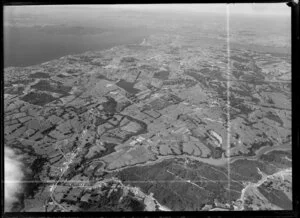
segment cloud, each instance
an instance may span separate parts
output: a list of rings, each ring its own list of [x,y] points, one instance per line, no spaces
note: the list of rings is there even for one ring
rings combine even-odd
[[[5,145],[4,155],[5,153],[5,175],[4,180],[5,178],[5,185],[4,183],[5,189],[5,211],[8,212],[12,210],[13,203],[17,202],[18,201],[17,194],[22,192],[22,188],[21,181],[24,176],[24,174],[22,170],[22,167],[21,156],[15,154],[13,150]]]

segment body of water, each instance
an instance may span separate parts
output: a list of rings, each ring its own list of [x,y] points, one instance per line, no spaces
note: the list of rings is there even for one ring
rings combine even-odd
[[[52,32],[51,33],[42,31],[35,27],[20,27],[4,26],[4,67],[11,67],[9,66],[21,67],[34,65],[62,57],[62,56],[81,53],[89,51],[108,49],[115,46],[127,44],[141,43],[145,37],[146,37],[151,33],[145,28],[126,29],[107,31],[98,33],[76,34],[64,34]]]

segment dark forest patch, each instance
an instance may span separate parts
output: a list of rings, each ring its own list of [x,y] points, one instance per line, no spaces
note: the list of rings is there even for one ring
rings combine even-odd
[[[197,81],[203,85],[207,88],[208,88],[208,84],[207,83],[209,79],[205,76],[201,75],[201,74],[194,70],[188,70],[184,73],[187,75],[193,78]]]
[[[289,199],[283,192],[283,191],[275,189],[268,190],[263,186],[259,186],[258,189],[261,193],[262,194],[270,201],[270,203],[274,204],[280,207],[285,210],[291,210],[292,208],[292,203]]]
[[[116,85],[122,88],[128,92],[128,93],[135,94],[139,92],[140,92],[140,90],[135,88],[134,87],[135,83],[128,82],[122,79],[120,81],[116,83]]]
[[[3,89],[5,90],[4,92],[8,94],[15,95],[22,95],[25,88],[23,86],[20,86],[16,87],[12,87]]]
[[[275,114],[272,112],[268,111],[265,116],[267,118],[274,121],[279,123],[281,127],[282,126],[284,125],[284,124],[280,117],[276,114]]]
[[[121,63],[132,63],[136,61],[137,61],[137,59],[133,57],[124,57],[121,59]]]
[[[57,93],[64,95],[62,96],[69,95],[69,91],[71,91],[72,87],[66,86],[59,82],[50,82],[47,80],[40,80],[39,82],[34,85],[33,85],[30,87],[36,89],[40,91],[45,91]]]
[[[31,92],[21,98],[20,99],[31,104],[37,105],[39,106],[43,106],[57,99],[51,95],[45,93]]]
[[[155,73],[153,77],[161,80],[167,80],[169,76],[170,72],[166,70],[161,70],[163,71],[159,71]]]
[[[47,73],[39,72],[35,72],[37,73],[30,74],[29,77],[32,78],[50,78],[49,74]]]

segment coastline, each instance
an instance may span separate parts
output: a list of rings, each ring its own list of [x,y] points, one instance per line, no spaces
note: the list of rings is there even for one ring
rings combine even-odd
[[[145,33],[140,36],[134,37],[131,39],[127,40],[127,42],[118,42],[110,43],[99,48],[91,50],[92,49],[88,48],[85,50],[78,52],[71,52],[67,54],[59,55],[59,54],[47,60],[37,61],[37,63],[22,66],[19,64],[7,65],[5,62],[9,62],[9,61],[4,59],[4,71],[8,68],[12,69],[15,68],[26,68],[35,67],[54,61],[56,61],[62,58],[69,56],[79,55],[83,55],[86,53],[107,51],[123,46],[132,45],[140,45],[146,39],[154,33],[150,32]],[[106,37],[109,38],[109,36]],[[16,50],[15,53],[17,53]],[[31,54],[26,54],[29,55]]]

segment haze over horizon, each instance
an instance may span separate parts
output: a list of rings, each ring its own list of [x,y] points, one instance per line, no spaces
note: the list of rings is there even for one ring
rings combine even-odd
[[[32,13],[39,14],[51,12],[55,13],[65,9],[77,11],[78,10],[83,11],[88,8],[88,13],[92,13],[91,9],[99,10],[104,9],[120,10],[141,11],[154,11],[161,12],[165,11],[174,12],[185,12],[192,13],[190,12],[217,13],[226,13],[227,4],[201,4],[196,3],[192,4],[123,4],[101,5],[54,5],[22,6],[4,6],[4,17],[8,16],[12,13]],[[280,3],[259,3],[244,4],[241,3],[237,4],[229,4],[231,14],[263,15],[290,16],[290,8],[286,4]]]

